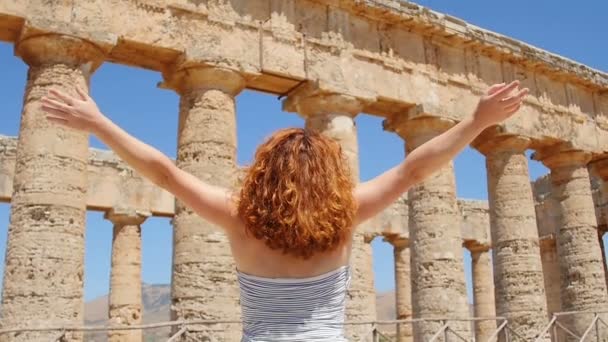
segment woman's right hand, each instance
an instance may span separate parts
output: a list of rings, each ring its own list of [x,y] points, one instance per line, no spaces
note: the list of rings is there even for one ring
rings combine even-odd
[[[516,80],[508,84],[496,84],[489,88],[485,94],[480,99],[477,107],[473,115],[473,122],[482,129],[484,129],[490,126],[499,124],[515,114],[521,106],[524,98],[529,92],[528,88],[519,89],[520,82]]]
[[[47,114],[47,119],[52,122],[68,127],[89,132],[94,132],[95,128],[99,126],[104,117],[91,97],[81,88],[78,85],[75,90],[79,97],[74,97],[52,88],[45,97],[41,98],[42,108]]]

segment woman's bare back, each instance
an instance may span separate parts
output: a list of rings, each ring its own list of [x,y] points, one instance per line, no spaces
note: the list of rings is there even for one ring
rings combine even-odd
[[[243,273],[256,276],[270,278],[304,278],[316,276],[335,270],[344,265],[348,265],[352,243],[351,239],[348,240],[333,251],[329,252],[318,253],[307,259],[283,253],[282,251],[270,249],[264,242],[246,233],[244,226],[231,230],[228,236],[233,256],[238,270]]]

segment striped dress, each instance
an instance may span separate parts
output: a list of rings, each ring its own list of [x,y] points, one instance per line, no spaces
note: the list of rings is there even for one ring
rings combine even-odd
[[[343,332],[344,328],[345,304],[347,289],[350,283],[351,273],[349,266],[344,266],[331,272],[315,277],[296,279],[280,279],[258,277],[237,272],[240,286],[243,327],[242,342],[289,342],[300,341],[323,342],[347,342]]]

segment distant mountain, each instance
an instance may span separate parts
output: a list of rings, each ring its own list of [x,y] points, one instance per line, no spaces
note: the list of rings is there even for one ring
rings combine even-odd
[[[171,302],[170,293],[170,285],[152,285],[144,284],[142,288],[142,300],[144,308],[143,313],[143,318],[144,324],[166,321],[170,320],[170,306]],[[88,325],[106,325],[108,314],[108,296],[106,295],[95,299],[85,303],[85,323]],[[163,329],[146,330],[144,334],[144,341],[149,342],[166,341],[171,328],[161,328]],[[107,332],[97,332],[86,335],[85,340],[92,342],[107,342]]]

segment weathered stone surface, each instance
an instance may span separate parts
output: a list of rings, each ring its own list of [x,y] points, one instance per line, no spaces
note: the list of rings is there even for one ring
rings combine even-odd
[[[560,268],[556,246],[556,237],[559,232],[559,203],[553,196],[551,192],[551,186],[549,174],[538,179],[532,183],[533,192],[535,201],[536,219],[539,235],[539,241],[544,280],[547,305],[547,311],[549,315],[561,311]]]
[[[0,1],[0,40],[15,42],[17,54],[31,66],[25,101],[19,151],[11,139],[0,139],[0,201],[13,201],[3,296],[4,326],[23,319],[33,324],[69,324],[81,321],[82,271],[82,232],[85,208],[104,211],[122,206],[175,218],[174,318],[238,319],[236,284],[225,237],[167,194],[139,176],[110,153],[86,149],[86,137],[51,125],[42,119],[35,102],[49,86],[66,87],[74,82],[85,83],[89,74],[104,60],[161,71],[168,87],[181,93],[178,165],[207,181],[229,187],[235,184],[234,94],[245,87],[289,96],[284,107],[306,116],[308,127],[318,129],[340,141],[358,180],[357,137],[353,116],[360,112],[387,117],[386,126],[410,126],[407,144],[410,150],[437,133],[428,123],[444,122],[440,131],[472,112],[480,92],[490,84],[518,79],[531,90],[520,113],[499,127],[499,132],[527,138],[534,149],[544,151],[548,145],[561,142],[596,159],[595,173],[608,169],[601,164],[601,154],[608,150],[608,75],[579,64],[415,4],[394,0],[327,0],[131,1]],[[566,166],[559,160],[553,174],[553,195],[544,195],[552,190],[547,179],[535,183],[538,236],[530,224],[532,205],[527,191],[498,191],[524,185],[525,156],[500,152],[494,159],[496,187],[490,190],[494,227],[500,224],[520,227],[489,242],[487,203],[455,200],[451,165],[410,192],[410,203],[404,198],[359,229],[353,251],[354,282],[350,292],[349,320],[374,320],[370,238],[377,235],[413,240],[414,309],[422,316],[467,316],[460,244],[485,250],[494,246],[500,279],[511,279],[512,288],[525,288],[516,304],[509,312],[530,313],[539,298],[526,296],[539,289],[538,235],[542,236],[540,250],[549,310],[606,308],[605,280],[602,293],[598,236],[606,225],[606,191],[603,181],[594,181],[590,195],[585,189],[590,177],[578,166]],[[474,269],[487,278],[487,254],[474,254]],[[7,340],[49,340],[46,334],[23,334]],[[420,325],[417,335],[428,339],[437,325]],[[517,285],[521,260],[533,274]],[[126,236],[133,238],[134,228],[117,231],[117,247]],[[539,322],[540,312],[532,313],[527,337]],[[239,328],[228,327],[233,332],[218,337],[222,340],[236,340]],[[348,330],[352,339],[362,339],[366,328]],[[570,322],[580,328],[591,319],[586,317]],[[460,333],[470,337],[467,327],[452,325]],[[396,267],[407,268],[403,251]],[[68,334],[67,340],[81,340],[80,334]],[[561,273],[562,290],[553,286]],[[207,332],[193,334],[203,339]]]
[[[496,307],[495,302],[492,263],[490,252],[487,248],[475,246],[470,247],[472,263],[472,274],[474,301],[474,316],[491,318],[496,316]],[[492,319],[475,321],[475,337],[476,341],[489,341],[489,339],[497,328],[497,322]]]
[[[489,247],[491,246],[489,217],[488,212],[488,205],[487,201],[466,199],[458,199],[457,201],[460,217],[461,236],[465,244],[472,243],[476,245]],[[376,236],[382,235],[391,238],[399,237],[403,239],[409,239],[408,214],[409,207],[406,193],[401,197],[382,212],[372,219],[369,224],[370,230],[366,231],[371,235]]]
[[[588,168],[592,176],[591,181],[592,191],[598,228],[597,230],[601,253],[603,260],[604,272],[607,285],[608,287],[608,266],[605,252],[606,250],[603,237],[608,229],[608,159],[602,158],[604,159],[599,159],[590,164]]]
[[[486,156],[493,257],[497,315],[508,319],[513,330],[527,340],[534,340],[547,323],[547,314],[544,285],[533,196],[530,181],[527,158],[524,153],[529,144],[529,139],[513,136],[496,136],[486,137],[482,135],[483,141],[477,141],[474,145]]]
[[[113,223],[113,232],[110,283],[109,308],[109,321],[111,325],[138,325],[142,323],[142,290],[141,267],[141,225],[149,215],[149,213],[142,213],[135,210],[123,208],[115,208],[105,214],[105,218]],[[108,332],[108,341],[113,342],[141,342],[143,337],[143,330],[117,330]]]
[[[555,237],[559,230],[559,202],[552,196],[551,185],[549,174],[548,174],[534,181],[532,185],[535,202],[535,209],[537,221],[538,234],[540,238],[548,237],[555,238]]]
[[[142,178],[112,152],[89,148],[88,168],[87,209],[92,210],[106,211],[116,206],[132,208],[143,211],[151,212],[153,216],[174,217],[174,198],[171,194]],[[490,246],[489,228],[488,205],[486,201],[465,199],[458,199],[458,205],[461,216],[461,232],[464,242],[471,241],[484,246]],[[404,238],[409,237],[407,193],[379,215],[371,219],[365,230],[366,235],[375,236],[390,236],[397,235]],[[16,152],[17,139],[13,137],[0,137],[0,201],[10,202]]]
[[[391,238],[396,237],[407,240],[409,238],[408,215],[408,210],[407,191],[397,200],[379,214],[370,220],[370,227],[374,230],[370,232],[375,235],[383,235]]]
[[[130,167],[113,152],[90,148],[88,160],[88,173],[87,206],[89,210],[108,211],[115,207],[124,207],[152,213],[153,216],[173,217],[175,209],[175,203],[173,195],[144,178]]]
[[[409,240],[397,238],[389,241],[393,246],[395,269],[395,288],[397,320],[410,320],[413,318],[412,311],[412,298],[410,256]],[[413,341],[413,333],[412,324],[408,323],[406,324],[401,324],[397,326],[397,341],[402,342],[409,342]]]
[[[154,216],[172,217],[174,213],[174,197],[169,193],[144,179],[117,156],[113,152],[90,148],[88,153],[87,176],[86,206],[88,210],[107,211],[115,207],[121,207],[134,208],[138,210],[151,212]],[[17,151],[17,138],[0,136],[0,201],[9,202],[12,195],[13,181]]]
[[[460,214],[461,235],[464,243],[467,244],[473,244],[479,246],[489,247],[492,245],[490,231],[490,226],[488,202],[481,200],[459,199],[457,202]]]
[[[12,195],[15,166],[15,160],[17,152],[17,138],[14,137],[0,136],[0,201],[5,202],[9,202]]]
[[[224,2],[175,0],[169,3],[158,1],[114,1],[111,6],[100,0],[81,2],[45,2],[30,0],[0,3],[0,39],[14,40],[23,25],[45,32],[59,32],[89,39],[105,47],[108,60],[163,71],[178,60],[192,60],[240,71],[245,75],[247,87],[274,93],[286,93],[302,80],[315,81],[321,89],[352,96],[365,102],[363,112],[384,116],[400,114],[415,103],[432,115],[460,120],[474,108],[478,94],[490,84],[519,78],[531,91],[520,114],[502,125],[506,133],[526,136],[539,143],[547,138],[570,142],[574,147],[600,153],[608,147],[608,76],[604,73],[475,26],[453,17],[434,12],[420,6],[398,1],[260,0],[250,1],[232,0]]]
[[[3,326],[21,326],[35,322],[57,325],[68,325],[81,324],[83,319],[83,272],[84,256],[85,198],[87,186],[86,160],[88,151],[88,135],[82,132],[61,127],[46,120],[38,100],[51,88],[58,88],[73,95],[75,84],[87,89],[92,64],[99,64],[101,55],[97,47],[91,43],[74,38],[57,35],[39,36],[27,36],[24,32],[15,52],[29,64],[28,79],[23,108],[15,166],[9,229],[2,294]],[[9,334],[1,337],[7,341],[49,341],[57,332],[39,332],[35,333]],[[82,333],[67,333],[65,340],[70,341],[82,341]]]
[[[178,136],[177,166],[208,183],[229,188],[236,185],[236,133],[235,96],[243,89],[244,83],[241,75],[228,69],[178,65],[171,74],[166,74],[166,86],[174,89],[181,95]],[[200,319],[223,320],[238,320],[240,316],[239,294],[234,262],[227,237],[221,229],[206,221],[180,201],[176,201],[176,211],[173,219],[174,237],[172,287],[172,318],[187,320]],[[239,341],[241,334],[240,325],[223,325],[193,327],[191,334],[200,339],[212,338],[221,341]]]
[[[561,312],[561,274],[559,260],[556,247],[555,235],[542,237],[540,240],[541,254],[545,288],[547,311],[550,318],[555,313]],[[552,329],[551,334],[553,339],[559,338],[559,341],[564,340],[565,332],[560,329],[556,331]]]
[[[599,311],[608,309],[608,298],[604,273],[603,261],[597,235],[597,223],[591,189],[590,179],[587,164],[590,159],[590,154],[579,151],[563,150],[558,147],[544,150],[536,154],[535,158],[543,162],[551,171],[552,195],[559,204],[559,229],[556,237],[561,279],[561,310],[566,311],[592,310]],[[572,331],[579,335],[584,332],[592,318],[592,314],[580,314],[568,318],[567,324]],[[602,330],[602,336],[606,333]]]
[[[353,245],[351,253],[351,258],[352,280],[347,294],[346,313],[346,321],[355,322],[371,322],[376,320],[376,300],[374,282],[372,251],[371,240],[364,234],[356,232],[353,238]],[[345,328],[345,334],[349,340],[358,341],[371,341],[372,324],[360,324],[358,325],[347,325]]]
[[[547,237],[541,240],[541,250],[542,254],[543,270],[545,278],[545,286],[547,302],[547,310],[550,315],[561,311],[560,275],[560,270],[559,261],[556,248],[556,242],[554,238]]]
[[[462,249],[462,239],[456,197],[455,181],[452,162],[426,180],[410,189],[408,194],[410,238],[412,277],[412,302],[414,318],[444,318],[451,317],[460,318],[469,316],[466,291]],[[453,122],[424,118],[393,126],[394,130],[405,139],[408,153],[452,126]],[[414,340],[428,340],[438,331],[442,324],[438,321],[425,321],[414,324]],[[468,338],[471,334],[469,325],[464,322],[453,322],[450,327],[460,335]]]

